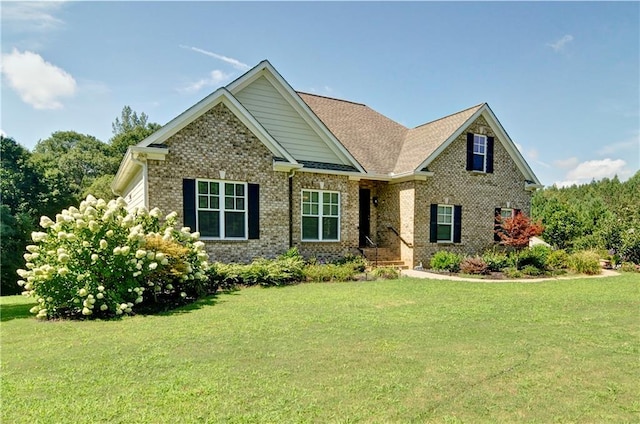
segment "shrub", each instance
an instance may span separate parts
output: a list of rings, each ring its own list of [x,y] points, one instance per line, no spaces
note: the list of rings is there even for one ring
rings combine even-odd
[[[399,278],[400,274],[399,270],[393,267],[389,266],[379,267],[372,270],[371,273],[372,276],[377,279],[395,279]]]
[[[620,270],[624,272],[640,272],[640,265],[637,265],[631,262],[623,262],[621,265]]]
[[[522,278],[523,274],[523,273],[514,266],[512,267],[508,267],[502,270],[507,278]]]
[[[247,285],[278,286],[296,283],[304,280],[304,260],[295,247],[273,260],[269,260],[262,258],[255,259],[251,264],[223,264],[217,263],[210,267],[208,274],[209,279],[218,287],[224,290],[228,290],[233,289],[240,285]]]
[[[346,254],[346,255],[338,259],[331,262],[332,264],[339,265],[348,265],[352,266],[355,271],[360,272],[364,272],[369,262],[364,257],[360,255]]]
[[[89,196],[77,208],[71,207],[58,214],[55,222],[44,215],[39,223],[46,231],[32,233],[33,245],[27,246],[25,269],[17,270],[22,279],[17,283],[25,289],[24,294],[36,298],[39,304],[30,310],[39,318],[74,317],[106,318],[130,313],[143,307],[153,309],[180,304],[194,299],[208,290],[207,268],[208,264],[203,242],[198,241],[199,235],[185,228],[179,231],[174,228],[177,214],[173,211],[162,222],[158,208],[149,212],[143,207],[127,213],[125,201],[121,198],[109,202]]]
[[[468,274],[486,274],[488,269],[485,261],[480,257],[467,257],[461,262],[460,267],[461,272]]]
[[[568,260],[569,256],[567,252],[562,249],[554,250],[550,252],[547,258],[547,267],[553,270],[566,269],[568,266]]]
[[[582,251],[571,254],[568,259],[568,264],[570,269],[576,272],[591,275],[593,275],[601,273],[601,268],[599,260],[599,256],[596,252],[590,251]]]
[[[431,269],[438,270],[448,271],[453,272],[458,272],[460,268],[460,264],[462,260],[462,257],[456,253],[444,251],[437,252],[431,257],[430,264]]]
[[[532,276],[539,276],[544,274],[544,271],[532,265],[526,265],[521,270],[522,274]]]
[[[549,247],[542,245],[537,245],[532,247],[525,249],[519,252],[515,252],[518,256],[518,267],[521,269],[527,266],[532,266],[538,269],[544,271],[547,267],[547,263],[548,255],[553,251]]]
[[[358,272],[349,264],[338,265],[334,264],[328,264],[324,265],[320,264],[312,264],[306,266],[303,272],[306,280],[314,282],[347,281],[354,280]]]
[[[489,250],[483,254],[482,258],[487,266],[488,271],[492,271],[497,272],[502,270],[508,267],[513,266],[513,261],[506,253],[501,251]]]

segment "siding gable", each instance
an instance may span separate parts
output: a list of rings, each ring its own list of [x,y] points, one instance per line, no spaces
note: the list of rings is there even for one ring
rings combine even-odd
[[[326,143],[309,125],[265,77],[261,76],[234,95],[238,100],[272,136],[297,160],[303,160],[339,164],[347,164],[336,155]]]

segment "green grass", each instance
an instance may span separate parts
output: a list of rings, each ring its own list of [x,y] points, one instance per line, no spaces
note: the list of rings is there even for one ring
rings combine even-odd
[[[477,283],[406,279],[391,281],[303,285],[267,289],[256,287],[208,299],[164,316],[135,316],[116,321],[38,321],[28,315],[29,303],[20,297],[1,298],[2,423],[42,423],[299,422],[491,422],[639,422],[640,412],[637,383],[639,375],[640,282],[636,273],[608,278],[566,280],[544,283]]]

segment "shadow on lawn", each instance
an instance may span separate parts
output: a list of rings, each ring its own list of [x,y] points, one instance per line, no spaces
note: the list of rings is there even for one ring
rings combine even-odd
[[[0,321],[2,322],[9,321],[15,319],[21,319],[35,316],[28,311],[35,305],[31,304],[10,304],[8,305],[0,305]]]
[[[187,313],[204,308],[209,306],[213,306],[224,301],[220,299],[221,295],[227,296],[232,295],[239,295],[239,291],[224,291],[222,292],[217,292],[217,293],[195,301],[196,302],[191,303],[171,309],[164,310],[154,314],[154,315],[167,316],[178,315]]]

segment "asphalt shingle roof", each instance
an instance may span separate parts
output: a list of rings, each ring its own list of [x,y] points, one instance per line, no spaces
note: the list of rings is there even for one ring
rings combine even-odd
[[[364,168],[367,172],[384,174],[409,172],[414,170],[476,112],[483,104],[470,108],[411,129],[405,127],[363,104],[306,93],[298,92],[302,99],[333,134]]]

